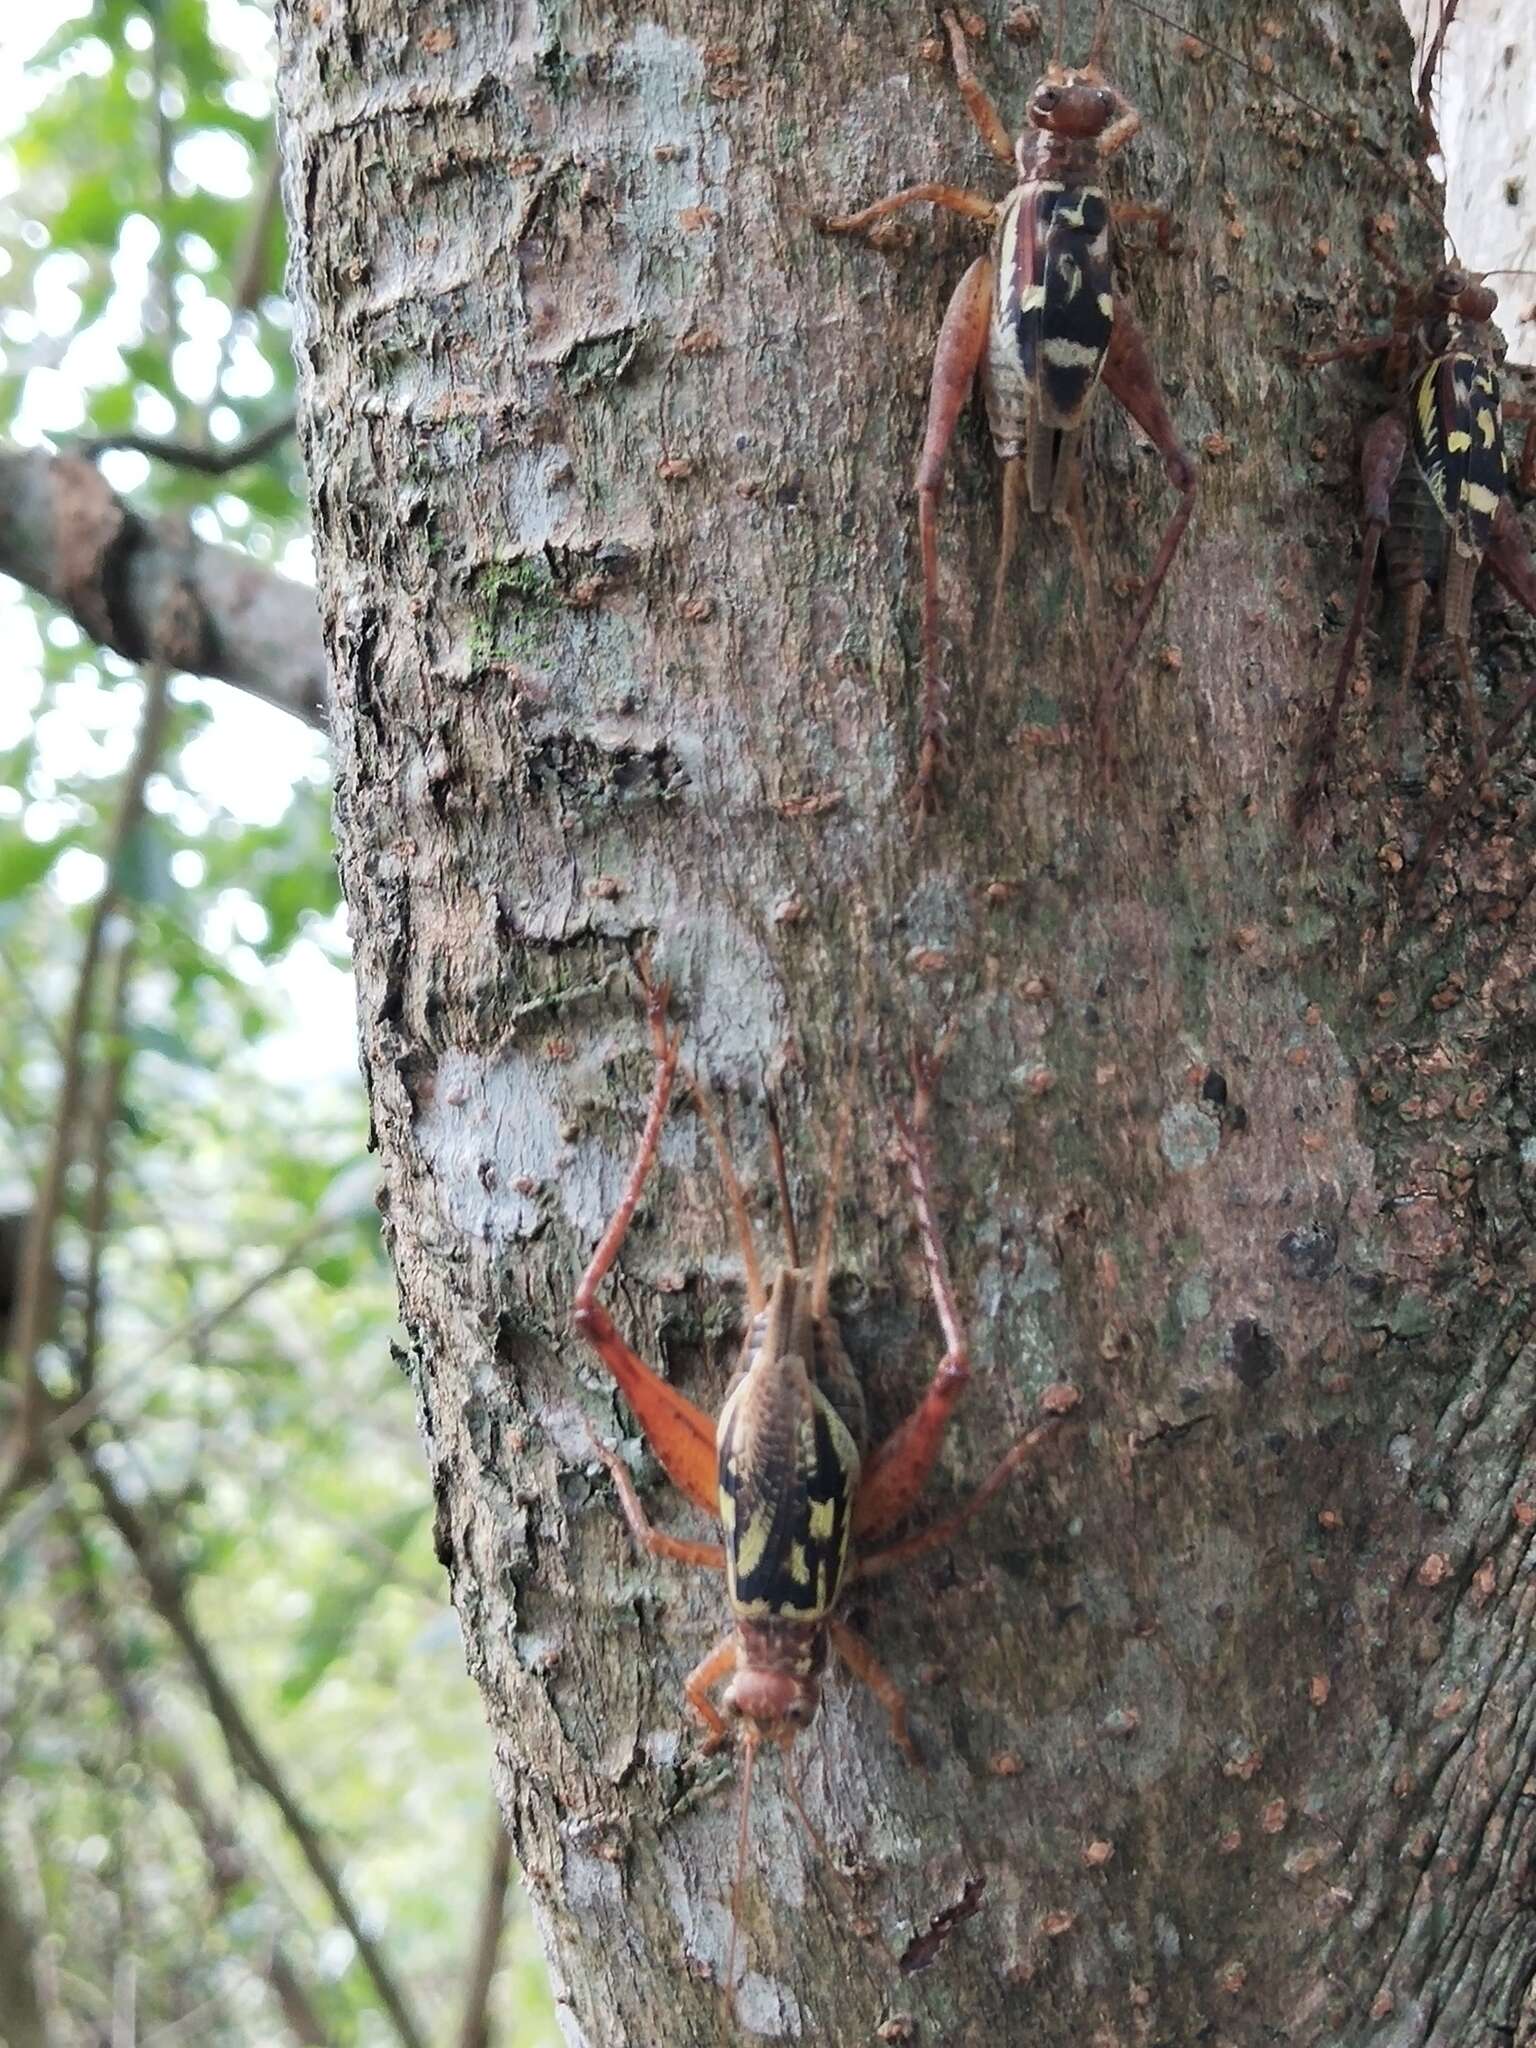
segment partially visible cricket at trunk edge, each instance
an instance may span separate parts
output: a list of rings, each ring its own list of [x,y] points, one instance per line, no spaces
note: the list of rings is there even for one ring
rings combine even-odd
[[[916,1058],[913,1109],[895,1121],[915,1204],[926,1272],[947,1348],[919,1406],[871,1453],[867,1451],[864,1397],[828,1303],[837,1184],[851,1121],[851,1100],[843,1104],[813,1265],[802,1268],[777,1126],[769,1121],[789,1260],[765,1287],[745,1199],[705,1092],[691,1085],[712,1138],[741,1253],[752,1320],[717,1423],[651,1370],[623,1340],[596,1295],[619,1253],[657,1153],[680,1057],[681,1035],[667,1029],[668,990],[643,976],[656,1077],[639,1149],[621,1200],[575,1292],[572,1322],[618,1383],[655,1454],[679,1491],[721,1524],[725,1543],[683,1541],[653,1527],[619,1456],[596,1442],[637,1545],[650,1554],[724,1573],[731,1629],[684,1681],[685,1699],[707,1731],[706,1752],[739,1738],[744,1752],[739,1857],[744,1857],[753,1761],[761,1743],[783,1751],[791,1798],[819,1849],[786,1756],[795,1738],[815,1717],[829,1649],[874,1693],[889,1717],[893,1740],[916,1763],[902,1692],[862,1641],[835,1615],[841,1593],[852,1580],[884,1572],[950,1540],[1025,1462],[1080,1398],[1075,1387],[1057,1384],[1041,1400],[1047,1419],[1019,1437],[962,1507],[915,1534],[890,1536],[922,1494],[970,1374],[968,1344],[953,1294],[931,1192],[927,1137],[941,1054]],[[724,1990],[733,1990],[736,1915],[735,1892]],[[710,1695],[724,1681],[721,1706]]]
[[[1472,596],[1484,560],[1515,600],[1536,617],[1536,569],[1510,494],[1510,470],[1504,443],[1504,421],[1533,417],[1530,404],[1502,400],[1499,372],[1506,351],[1494,319],[1499,303],[1486,274],[1467,270],[1455,257],[1426,281],[1409,276],[1392,255],[1374,221],[1366,229],[1372,253],[1397,287],[1391,329],[1301,357],[1307,367],[1380,355],[1389,405],[1364,436],[1359,474],[1366,521],[1354,602],[1310,769],[1295,802],[1298,823],[1313,810],[1332,764],[1343,703],[1352,676],[1378,555],[1385,557],[1388,586],[1399,600],[1399,712],[1416,673],[1424,616],[1432,594],[1437,594],[1442,628],[1453,650],[1474,774],[1455,794],[1453,809],[1488,776],[1491,751],[1471,668]],[[1428,40],[1417,86],[1423,161],[1442,153],[1432,106],[1437,69],[1460,0],[1443,0],[1433,37]],[[1528,430],[1517,476],[1522,491],[1536,483],[1536,437]],[[1420,873],[1452,814],[1446,808],[1432,821],[1414,871]],[[1494,732],[1495,751],[1530,704],[1527,696]],[[1442,211],[1436,225],[1449,243]]]
[[[1028,126],[1015,142],[972,70],[965,33],[953,12],[943,14],[961,94],[987,147],[1018,174],[1016,187],[1001,203],[947,184],[916,184],[847,216],[819,220],[827,233],[862,233],[908,205],[929,202],[994,228],[992,252],[973,261],[951,298],[936,347],[926,433],[916,480],[923,579],[922,633],[923,695],[915,801],[923,812],[935,808],[946,718],[939,626],[937,510],[947,453],[961,412],[980,371],[994,450],[1004,465],[1002,524],[992,608],[993,640],[1017,539],[1021,499],[1070,528],[1092,622],[1099,606],[1084,514],[1080,443],[1101,380],[1156,447],[1179,498],[1144,583],[1127,633],[1095,706],[1095,741],[1103,758],[1110,754],[1116,705],[1147,623],[1191,518],[1197,469],[1175,433],[1144,337],[1114,283],[1114,226],[1129,221],[1156,221],[1166,242],[1166,211],[1145,203],[1110,204],[1102,184],[1102,166],[1138,132],[1142,117],[1098,68],[1106,16],[1102,10],[1090,61],[1081,68],[1064,67],[1058,52],[1029,97]]]

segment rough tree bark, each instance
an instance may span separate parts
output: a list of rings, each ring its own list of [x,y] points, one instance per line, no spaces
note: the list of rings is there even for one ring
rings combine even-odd
[[[975,233],[919,213],[885,251],[821,238],[808,215],[932,175],[999,190],[918,7],[559,4],[304,2],[279,9],[300,358],[339,761],[338,819],[386,1215],[455,1600],[495,1738],[499,1787],[575,2043],[707,2043],[733,2037],[718,2000],[733,1853],[730,1803],[685,1727],[678,1683],[720,1623],[716,1584],[635,1558],[582,1434],[634,1428],[567,1329],[569,1297],[629,1163],[651,1075],[627,967],[645,943],[674,983],[692,1058],[728,1090],[743,1170],[766,1183],[765,1085],[782,1099],[802,1206],[813,1205],[866,980],[858,1156],[837,1239],[838,1303],[881,1424],[910,1404],[937,1355],[908,1204],[887,1140],[905,1046],[955,1021],[937,1150],[944,1211],[979,1368],[938,1491],[958,1493],[1058,1377],[1085,1387],[1084,1423],[949,1554],[872,1589],[854,1615],[910,1694],[928,1772],[903,1767],[872,1699],[834,1680],[806,1756],[809,1808],[891,1949],[984,1876],[983,1908],[912,1978],[855,1935],[771,1768],[759,1774],[737,2024],[764,2036],[972,2043],[1490,2044],[1514,2041],[1535,1966],[1530,1421],[1532,894],[1513,767],[1413,901],[1397,871],[1459,757],[1454,688],[1435,680],[1397,714],[1386,648],[1375,703],[1353,699],[1335,788],[1304,843],[1286,822],[1355,571],[1354,445],[1377,396],[1349,370],[1298,377],[1286,356],[1386,307],[1363,220],[1391,212],[1406,262],[1436,261],[1435,231],[1362,145],[1121,7],[1110,61],[1148,119],[1118,188],[1175,203],[1183,249],[1134,253],[1134,294],[1204,481],[1195,528],[1137,671],[1118,784],[1101,794],[1079,736],[1113,626],[1086,628],[1066,535],[1028,530],[991,673],[984,671],[996,473],[977,418],[961,432],[943,519],[957,761],[948,811],[915,842],[902,804],[913,761],[917,606],[911,486],[932,340]],[[727,1379],[743,1299],[703,1133],[683,1107],[611,1294],[636,1345],[713,1408]],[[1194,20],[1404,162],[1414,147],[1406,33],[1393,0],[1191,0]],[[1105,400],[1091,432],[1090,524],[1115,617],[1170,505],[1160,466]],[[1042,58],[988,0],[978,64],[1016,118]],[[1489,599],[1477,643],[1490,687],[1525,658]],[[639,1461],[662,1519],[701,1534]]]

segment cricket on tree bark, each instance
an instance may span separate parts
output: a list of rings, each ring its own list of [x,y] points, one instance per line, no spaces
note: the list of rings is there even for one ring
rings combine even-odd
[[[947,1347],[921,1404],[872,1451],[868,1451],[865,1397],[830,1309],[833,1231],[852,1114],[847,1094],[839,1120],[812,1267],[803,1267],[777,1122],[770,1126],[787,1261],[765,1284],[748,1208],[719,1124],[698,1082],[691,1089],[711,1136],[740,1251],[752,1321],[717,1423],[647,1366],[625,1342],[597,1296],[622,1247],[658,1152],[681,1051],[681,1034],[667,1029],[668,989],[640,970],[657,1073],[639,1148],[620,1201],[576,1289],[572,1322],[612,1375],[678,1491],[722,1524],[724,1544],[681,1540],[653,1527],[619,1455],[593,1439],[636,1543],[649,1555],[724,1573],[732,1628],[683,1681],[688,1704],[708,1732],[706,1752],[738,1740],[744,1753],[739,1839],[745,1855],[753,1763],[760,1743],[780,1749],[795,1806],[819,1849],[788,1758],[792,1742],[815,1719],[829,1647],[886,1709],[893,1739],[910,1763],[919,1762],[901,1689],[836,1611],[845,1583],[881,1574],[950,1542],[1039,1447],[1081,1397],[1065,1381],[1047,1390],[1041,1404],[1047,1418],[1019,1436],[961,1508],[915,1533],[893,1536],[926,1489],[953,1413],[971,1378],[969,1347],[950,1281],[930,1183],[927,1136],[943,1051],[915,1055],[913,1108],[895,1122],[916,1212],[924,1267]],[[738,1867],[723,1988],[733,1988]],[[723,1714],[709,1697],[724,1681]]]
[[[1184,254],[1137,264],[1135,313],[1202,481],[1147,657],[1127,671],[1116,736],[1129,770],[1101,797],[1076,735],[1111,666],[1072,621],[1082,579],[1068,530],[1027,521],[1028,572],[1009,583],[1007,686],[955,693],[944,806],[913,838],[920,536],[905,515],[940,322],[975,223],[936,212],[933,264],[875,262],[813,226],[814,208],[896,191],[974,145],[933,11],[791,0],[770,11],[602,0],[522,10],[471,0],[406,23],[393,0],[279,6],[296,342],[321,615],[335,684],[337,823],[385,1224],[436,1503],[436,1540],[492,1735],[495,1781],[573,2043],[718,2048],[741,2037],[982,2046],[1223,2042],[1241,2048],[1523,2048],[1536,2038],[1536,1654],[1530,1624],[1533,1247],[1531,735],[1513,733],[1486,811],[1412,916],[1392,865],[1421,826],[1426,765],[1361,759],[1319,834],[1291,821],[1337,655],[1336,592],[1357,566],[1356,410],[1294,356],[1389,318],[1364,220],[1396,203],[1419,146],[1411,38],[1396,0],[1189,0],[1187,37],[1117,9],[1110,72],[1144,125],[1138,188],[1171,204]],[[976,1537],[844,1590],[839,1609],[909,1691],[928,1769],[910,1770],[865,1687],[828,1682],[799,1760],[805,1805],[894,1953],[976,1908],[896,1998],[878,1955],[848,1940],[777,1771],[758,1771],[731,2022],[721,2014],[736,1841],[677,1690],[723,1625],[719,1581],[618,1541],[577,1411],[573,1294],[624,1189],[651,1069],[625,988],[646,946],[665,964],[712,1100],[780,1104],[791,1185],[820,1183],[814,1108],[841,1099],[860,918],[870,931],[869,1044],[951,1043],[934,1127],[951,1283],[986,1399],[959,1404],[939,1463],[956,1498],[1064,1372],[1086,1395],[1070,1469],[998,1489]],[[740,1290],[702,1125],[674,1114],[602,1300],[637,1355],[711,1419],[736,1353]],[[831,1304],[879,1440],[925,1397],[930,1300],[902,1160],[861,1145]],[[1110,608],[1139,586],[1174,501],[1122,406],[1096,404],[1082,444],[1097,570]],[[993,451],[967,415],[947,451],[941,605],[957,674],[981,675],[997,549]],[[960,19],[978,70],[1046,69],[1027,10],[994,0]],[[1403,207],[1393,250],[1426,280],[1446,261],[1430,212]],[[1475,612],[1481,653],[1528,674],[1530,620]],[[1426,716],[1429,772],[1464,745],[1455,699]],[[1064,49],[1088,51],[1097,10],[1070,0]]]
[[[1109,759],[1116,701],[1193,511],[1197,469],[1175,433],[1142,331],[1115,285],[1114,226],[1151,220],[1168,246],[1168,210],[1142,202],[1110,203],[1101,181],[1102,167],[1139,132],[1141,116],[1098,68],[1109,13],[1102,5],[1092,53],[1081,69],[1062,65],[1060,47],[1027,101],[1028,127],[1015,139],[974,74],[964,29],[953,11],[943,15],[960,91],[990,153],[1016,171],[1018,183],[1001,203],[945,183],[916,184],[849,215],[820,220],[829,234],[864,234],[911,204],[932,204],[994,229],[993,251],[971,263],[949,302],[935,352],[928,421],[917,477],[923,583],[922,626],[923,690],[915,802],[921,812],[935,807],[946,714],[939,625],[938,506],[947,456],[958,419],[980,375],[995,453],[1003,464],[1002,523],[992,597],[993,647],[1018,538],[1021,501],[1068,526],[1079,562],[1090,629],[1097,627],[1100,600],[1084,510],[1080,444],[1101,380],[1157,448],[1179,498],[1094,711],[1095,740],[1101,764]]]

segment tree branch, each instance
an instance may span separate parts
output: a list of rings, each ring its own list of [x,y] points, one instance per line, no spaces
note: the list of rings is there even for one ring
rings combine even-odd
[[[177,1572],[165,1559],[149,1524],[130,1505],[89,1443],[78,1437],[74,1445],[107,1515],[142,1574],[154,1609],[182,1646],[236,1768],[271,1799],[319,1887],[355,1944],[356,1952],[404,2048],[426,2048],[426,2038],[375,1941],[366,1930],[316,1826],[299,1803],[246,1716],[190,1613]]]
[[[93,461],[107,451],[135,452],[165,464],[216,477],[267,456],[294,432],[297,414],[291,409],[251,434],[245,440],[224,446],[206,446],[177,438],[128,433],[81,438],[71,443],[69,452]]]
[[[64,608],[92,639],[126,657],[228,682],[320,728],[325,726],[325,667],[313,592],[227,548],[206,544],[171,522],[149,522],[113,493],[91,463],[81,457],[0,447],[0,570]]]
[[[120,899],[125,864],[143,816],[145,784],[159,759],[168,713],[168,689],[164,674],[147,677],[144,710],[134,751],[123,781],[104,881],[92,909],[63,1046],[63,1062],[51,1144],[33,1207],[18,1279],[12,1343],[21,1380],[13,1471],[0,1492],[5,1496],[32,1474],[40,1452],[47,1400],[37,1367],[37,1355],[52,1326],[56,1286],[55,1237],[74,1146],[88,1063],[87,1040],[107,925]]]
[[[498,1809],[493,1806],[491,1854],[481,1901],[475,1945],[458,2036],[458,2048],[490,2048],[488,2002],[496,1968],[505,1918],[506,1897],[512,1868],[511,1840]]]
[[[165,1777],[199,1841],[208,1870],[210,1888],[221,1910],[238,1887],[259,1883],[251,1859],[232,1825],[216,1808],[193,1771],[158,1729],[154,1710],[132,1678],[113,1637],[102,1592],[95,1579],[89,1548],[73,1518],[69,1518],[86,1589],[82,1604],[93,1660],[131,1735],[147,1760]],[[265,1972],[294,2038],[312,2048],[327,2048],[329,2037],[310,1993],[279,1940],[273,1939]]]

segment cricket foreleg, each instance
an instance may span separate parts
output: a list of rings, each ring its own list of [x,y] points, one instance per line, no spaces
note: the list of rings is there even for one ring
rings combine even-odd
[[[828,1624],[828,1634],[832,1646],[849,1670],[870,1689],[889,1716],[892,1737],[911,1765],[920,1766],[921,1758],[909,1733],[905,1700],[900,1689],[862,1640],[844,1624],[834,1620]]]
[[[972,70],[968,44],[959,20],[953,12],[947,11],[941,16],[950,41],[957,83],[976,127],[994,156],[1012,169],[1015,163],[1013,137]]]
[[[926,431],[916,482],[923,584],[921,630],[923,677],[918,776],[913,796],[921,812],[934,809],[944,724],[943,685],[939,653],[937,510],[947,453],[960,412],[968,397],[985,349],[993,286],[993,264],[984,256],[971,264],[951,298],[939,336],[932,375]]]
[[[995,226],[998,214],[997,205],[982,196],[952,185],[929,182],[905,188],[852,214],[844,216],[814,216],[816,225],[824,232],[838,234],[861,234],[896,212],[919,203],[930,203],[967,218]]]
[[[737,1641],[734,1632],[721,1640],[684,1680],[684,1692],[689,1706],[709,1732],[703,1747],[707,1755],[729,1744],[732,1732],[729,1724],[709,1697],[710,1691],[736,1667]]]

